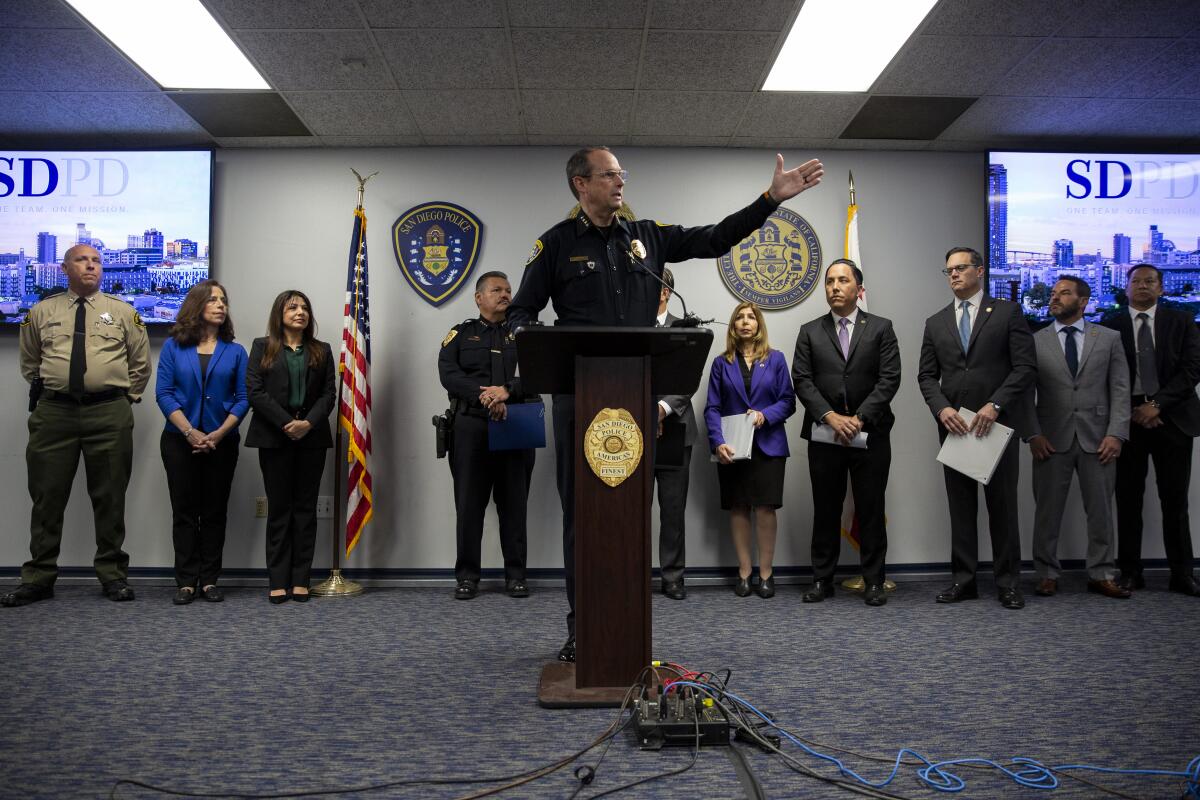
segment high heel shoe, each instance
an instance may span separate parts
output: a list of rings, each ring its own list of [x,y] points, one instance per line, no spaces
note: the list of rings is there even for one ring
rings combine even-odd
[[[756,592],[761,599],[769,599],[775,595],[775,587],[773,575],[761,580],[756,587]]]
[[[294,602],[299,602],[304,603],[309,601],[310,597],[310,593],[306,592],[302,593],[298,593],[293,591],[291,598]]]
[[[746,577],[739,577],[737,582],[734,587],[734,593],[739,597],[748,597],[752,592],[750,584],[750,576]]]
[[[288,601],[288,594],[284,593],[279,595],[269,594],[269,602],[272,604],[281,604]]]

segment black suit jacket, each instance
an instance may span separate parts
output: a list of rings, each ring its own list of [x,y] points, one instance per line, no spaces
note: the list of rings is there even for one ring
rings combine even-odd
[[[1194,389],[1200,380],[1200,335],[1191,314],[1159,303],[1154,316],[1155,359],[1160,387],[1154,398],[1160,405],[1162,417],[1187,435],[1194,437],[1200,435],[1200,402]],[[1137,372],[1135,337],[1132,318],[1125,309],[1114,317],[1106,320],[1102,324],[1120,332],[1130,371],[1130,386]]]
[[[1036,380],[1037,366],[1035,343],[1018,304],[984,295],[971,332],[968,351],[964,354],[955,318],[956,300],[926,320],[918,370],[918,382],[925,400],[934,416],[947,407],[977,410],[986,403],[995,403],[1001,407],[998,422],[1014,429],[1021,438],[1027,438],[1033,430],[1030,390]]]
[[[335,367],[330,346],[323,342],[316,342],[324,351],[324,358],[320,368],[307,367],[305,403],[295,416],[288,411],[289,377],[284,355],[280,353],[270,368],[263,370],[261,363],[268,339],[262,337],[254,340],[250,354],[246,377],[249,399],[253,411],[245,441],[246,447],[273,448],[297,447],[307,449],[332,448],[333,442],[329,416],[335,405]],[[300,441],[292,441],[281,428],[294,419],[304,419],[314,427]]]
[[[792,377],[797,396],[806,410],[801,436],[810,440],[812,424],[831,411],[845,415],[857,415],[863,422],[863,430],[871,436],[886,437],[895,421],[889,404],[898,390],[901,374],[901,362],[897,340],[890,320],[860,310],[851,336],[848,357],[843,357],[832,318],[828,313],[803,325],[797,337],[792,368]]]

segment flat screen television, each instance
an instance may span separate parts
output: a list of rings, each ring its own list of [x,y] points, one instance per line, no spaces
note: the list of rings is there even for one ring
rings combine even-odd
[[[1188,308],[1200,320],[1200,155],[1018,152],[991,151],[988,155],[987,189],[989,290],[993,296],[1020,301],[1032,325],[1049,322],[1048,293],[1060,274],[1075,275],[1087,281],[1093,292],[1085,317],[1093,322],[1118,311],[1126,304],[1127,273],[1133,264],[1150,263],[1162,270],[1166,302]]]
[[[143,151],[41,151],[0,149],[0,321],[9,326],[20,322],[30,306],[47,295],[66,289],[66,280],[60,264],[68,248],[82,242],[99,249],[105,266],[101,290],[120,297],[135,307],[149,327],[168,328],[190,286],[208,278],[212,207],[213,153],[211,149]]]

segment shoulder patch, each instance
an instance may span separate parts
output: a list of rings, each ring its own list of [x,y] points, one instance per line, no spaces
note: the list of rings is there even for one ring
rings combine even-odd
[[[442,348],[446,347],[455,337],[458,333],[458,329],[459,328],[455,327],[450,329],[450,330],[442,342]]]
[[[140,315],[140,313],[135,310],[133,313],[132,321],[136,326],[144,328],[145,324]]]
[[[21,321],[20,326],[23,327],[30,325],[32,321],[31,318],[31,312],[27,312],[23,320]]]
[[[527,266],[537,259],[543,250],[543,243],[541,239],[537,239],[525,264]]]
[[[670,227],[674,225],[671,223],[665,223],[654,219],[654,224],[659,227]]]

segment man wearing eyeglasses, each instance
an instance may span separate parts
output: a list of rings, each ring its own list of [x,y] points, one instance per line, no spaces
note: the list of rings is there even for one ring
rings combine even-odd
[[[646,220],[628,220],[620,217],[628,174],[607,147],[586,147],[572,154],[566,165],[568,186],[579,203],[579,211],[543,234],[535,243],[519,288],[507,314],[514,330],[535,317],[552,302],[559,325],[651,327],[655,325],[664,264],[699,258],[718,258],[760,227],[779,204],[820,183],[823,166],[815,159],[785,171],[783,155],[778,155],[770,186],[749,205],[714,225],[689,228]],[[572,395],[555,395],[553,405],[557,482],[563,514],[564,564],[570,610],[567,619],[569,637],[559,654],[560,661],[575,661],[574,614],[574,458],[575,436],[574,399]]]
[[[944,270],[955,301],[926,320],[917,377],[923,396],[939,424],[939,436],[987,436],[996,422],[1016,429],[984,492],[993,552],[994,573],[999,602],[1007,609],[1022,609],[1025,603],[1019,588],[1020,554],[1017,490],[1019,462],[1018,444],[1031,430],[1028,391],[1036,379],[1037,363],[1033,338],[1017,303],[987,296],[983,286],[984,269],[981,255],[969,247],[954,247],[947,253]],[[945,466],[944,475],[951,520],[951,562],[954,582],[935,598],[941,604],[977,598],[978,533],[977,528],[978,482]],[[960,407],[976,412],[969,426],[959,412]]]

